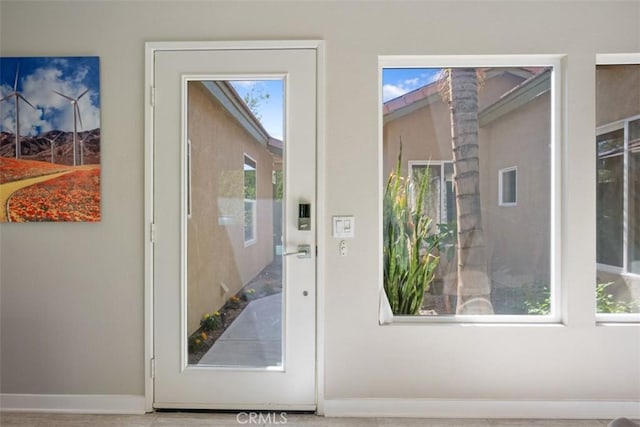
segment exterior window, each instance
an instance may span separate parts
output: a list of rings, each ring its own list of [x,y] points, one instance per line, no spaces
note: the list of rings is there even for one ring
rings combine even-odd
[[[624,177],[623,173],[624,157],[624,129],[619,129],[614,131],[605,133],[597,136],[598,159],[597,164],[597,262],[601,264],[623,268],[623,209]]]
[[[245,246],[255,243],[257,239],[257,199],[256,176],[257,168],[256,161],[245,154],[244,157],[244,175],[243,173],[244,183],[244,238]]]
[[[510,167],[512,168],[501,169],[499,172],[499,202],[500,206],[516,206],[517,200],[517,167]]]
[[[444,224],[454,222],[456,217],[455,192],[453,185],[453,167],[451,162],[409,161],[410,174],[413,180],[418,181],[425,173],[429,173],[429,187],[428,196],[424,202],[424,209],[428,216],[434,220],[435,224]],[[415,200],[416,195],[415,186],[412,197]]]
[[[599,321],[638,320],[640,311],[640,93],[634,89],[640,87],[640,64],[608,64],[596,66],[596,120],[598,126],[596,132],[596,257],[597,265],[596,288],[596,307]]]
[[[456,58],[449,64],[442,64],[442,58],[390,57],[380,57],[380,74],[382,169],[381,185],[383,257],[381,323],[420,320],[438,322],[474,321],[481,322],[557,322],[560,318],[557,262],[559,221],[558,200],[559,152],[558,133],[551,123],[560,123],[558,94],[560,57],[549,57],[541,64],[539,55],[531,59],[519,56],[515,65],[505,57],[479,57],[475,60]],[[528,177],[519,183],[518,174]],[[519,209],[503,209],[517,204]]]

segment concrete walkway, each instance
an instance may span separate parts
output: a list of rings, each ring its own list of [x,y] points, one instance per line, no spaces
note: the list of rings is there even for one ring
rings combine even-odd
[[[201,365],[227,366],[234,367],[263,367],[282,366],[282,292],[251,301],[242,312],[202,358],[197,364]]]

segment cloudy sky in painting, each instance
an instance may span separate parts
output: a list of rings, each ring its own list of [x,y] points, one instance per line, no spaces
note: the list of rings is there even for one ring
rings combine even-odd
[[[72,98],[76,98],[88,89],[88,91],[78,102],[82,127],[78,121],[78,131],[91,130],[100,127],[99,62],[99,57],[29,57],[15,58],[1,57],[0,62],[0,99],[10,96],[0,103],[0,131],[15,133],[15,97],[11,95],[15,89],[35,107],[34,109],[21,99],[19,107],[20,134],[34,136],[52,130],[73,131],[73,108],[69,100],[62,97],[53,91],[57,91]],[[17,74],[17,87],[13,87],[16,83]]]
[[[382,72],[382,80],[383,102],[385,102],[405,94],[428,84],[436,80],[441,72],[440,68],[384,68]]]

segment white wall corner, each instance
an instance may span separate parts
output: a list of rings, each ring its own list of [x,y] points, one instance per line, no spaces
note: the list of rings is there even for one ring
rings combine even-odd
[[[0,397],[0,411],[16,412],[41,412],[64,413],[93,414],[145,414],[145,396],[141,395],[71,395],[37,394],[10,394],[2,393]]]
[[[427,418],[528,418],[551,419],[613,419],[619,417],[640,418],[640,401],[603,401],[599,400],[585,401],[562,400],[558,401],[530,401],[520,400],[506,401],[473,399],[469,400],[421,399],[399,399],[372,398],[368,399],[327,399],[324,403],[324,415],[328,417],[404,417]]]

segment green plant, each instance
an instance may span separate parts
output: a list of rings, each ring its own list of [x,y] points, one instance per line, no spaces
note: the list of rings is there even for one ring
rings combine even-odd
[[[427,242],[430,247],[437,247],[439,256],[444,258],[448,261],[452,261],[456,254],[457,223],[454,219],[452,222],[437,224],[438,229],[438,233],[430,234],[427,238]]]
[[[632,302],[616,301],[612,293],[608,292],[607,288],[615,282],[609,282],[607,283],[601,283],[596,285],[596,304],[598,313],[626,313],[633,312],[637,305],[637,302]],[[550,299],[549,286],[542,286],[542,292],[532,292],[527,288],[525,289],[526,297],[525,305],[527,309],[528,314],[545,315],[550,313]]]
[[[233,295],[235,296],[230,297],[226,304],[228,308],[239,308],[240,306],[241,301],[240,297]]]
[[[533,285],[523,287],[525,298],[524,304],[528,314],[533,315],[548,315],[551,311],[551,299],[549,286],[545,284],[534,283]]]
[[[190,336],[188,340],[188,347],[191,352],[198,350],[203,347],[204,341],[200,334],[195,334],[191,336]]]
[[[209,331],[220,328],[222,325],[222,321],[221,314],[217,311],[211,314],[207,313],[201,318],[200,324],[202,331]]]
[[[401,176],[402,143],[401,145],[396,170],[390,173],[386,186],[383,203],[384,263],[384,288],[393,313],[397,314],[414,315],[418,313],[422,305],[425,293],[433,279],[439,259],[433,253],[438,244],[438,239],[429,239],[429,228],[432,221],[424,212],[424,202],[427,195],[429,178],[428,173],[423,174],[417,182]],[[415,189],[415,203],[410,203],[411,189]]]
[[[608,287],[614,284],[614,282],[597,284],[596,289],[597,313],[628,313],[633,311],[635,304],[632,302],[616,301],[611,293],[607,291]]]

